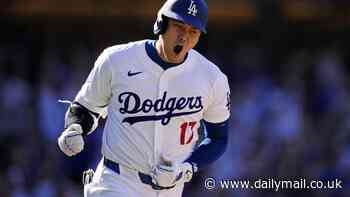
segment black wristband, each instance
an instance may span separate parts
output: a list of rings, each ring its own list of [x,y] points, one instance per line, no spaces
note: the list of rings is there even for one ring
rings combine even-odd
[[[97,116],[99,115],[93,112],[92,112],[78,102],[73,102],[66,113],[65,120],[65,128],[66,128],[73,124],[77,124],[81,125],[83,132],[83,136],[88,134],[91,130],[93,126],[94,122],[94,117],[91,116],[99,117]]]

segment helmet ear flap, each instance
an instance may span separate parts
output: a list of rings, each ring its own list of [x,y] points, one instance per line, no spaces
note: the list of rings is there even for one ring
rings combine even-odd
[[[160,15],[157,19],[154,25],[154,34],[157,35],[161,35],[165,33],[167,29],[169,19],[167,19],[169,18],[162,15]]]

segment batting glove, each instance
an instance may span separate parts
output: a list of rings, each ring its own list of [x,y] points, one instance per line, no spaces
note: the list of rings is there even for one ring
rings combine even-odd
[[[170,165],[172,166],[166,165],[159,165],[154,169],[152,179],[153,177],[153,183],[159,186],[166,187],[173,187],[177,184],[182,184],[190,181],[192,178],[194,172],[194,168],[192,164],[191,164],[187,162],[177,165]]]
[[[58,143],[59,147],[63,153],[70,157],[79,153],[83,150],[84,146],[84,141],[82,136],[83,132],[82,127],[78,124],[73,124],[68,127],[68,128],[64,130],[58,139]]]

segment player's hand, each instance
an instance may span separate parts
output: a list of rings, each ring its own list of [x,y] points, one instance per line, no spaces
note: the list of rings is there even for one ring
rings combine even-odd
[[[177,184],[189,182],[192,178],[193,173],[193,169],[192,164],[191,164],[187,162],[181,164],[175,165],[158,165],[155,169],[153,173],[153,181],[156,185],[164,187],[172,187],[176,185]]]
[[[75,155],[82,151],[84,147],[84,141],[82,136],[83,132],[82,127],[78,124],[73,124],[68,127],[68,128],[64,130],[58,139],[58,143],[59,147],[63,153],[70,157],[71,156]]]

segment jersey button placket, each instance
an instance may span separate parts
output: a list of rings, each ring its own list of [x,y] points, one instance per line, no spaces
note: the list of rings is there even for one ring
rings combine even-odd
[[[163,121],[161,120],[159,120],[155,122],[155,137],[154,141],[155,149],[154,155],[155,153],[155,163],[158,164],[159,162],[160,156],[162,153],[163,133],[164,132],[163,129],[164,127],[161,122]],[[164,71],[161,75],[159,79],[158,88],[158,99],[162,99],[163,95],[167,90],[168,86],[168,78],[169,72],[165,71]],[[161,111],[157,112],[156,113],[157,116],[163,115],[168,112],[159,110]],[[166,102],[166,100],[164,104],[165,106]]]

